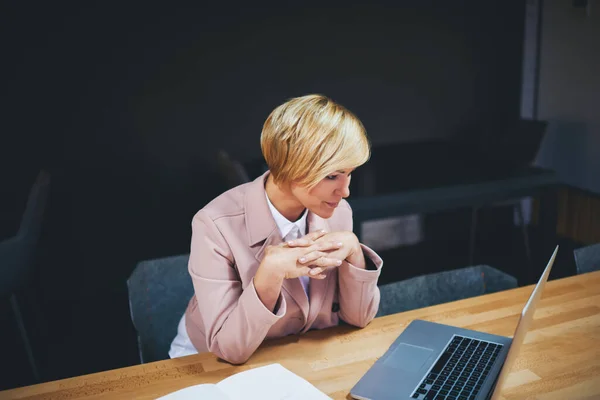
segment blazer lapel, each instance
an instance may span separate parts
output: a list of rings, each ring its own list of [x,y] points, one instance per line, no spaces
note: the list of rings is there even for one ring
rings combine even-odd
[[[265,249],[269,246],[275,246],[282,243],[282,238],[268,206],[264,187],[268,172],[267,172],[251,183],[245,195],[245,215],[247,231],[248,243],[251,248],[255,248],[260,246],[255,254],[256,260],[260,263],[264,256]],[[302,311],[305,320],[308,320],[309,306],[309,302],[299,278],[294,279],[285,279],[283,283],[283,288],[294,300],[298,304]]]
[[[304,321],[308,320],[309,316],[309,301],[301,282],[299,278],[295,278],[293,279],[285,279],[283,283],[283,288],[296,302],[299,306],[302,312]]]
[[[245,220],[246,226],[248,245],[254,247],[272,235],[273,231],[278,232],[277,227],[266,200],[265,188],[265,184],[268,173],[268,171],[249,184],[244,196]]]

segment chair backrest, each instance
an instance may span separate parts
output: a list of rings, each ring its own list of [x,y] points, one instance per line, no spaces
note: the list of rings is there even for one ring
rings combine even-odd
[[[243,165],[239,161],[232,159],[228,153],[222,150],[217,153],[217,162],[220,173],[225,180],[226,185],[229,189],[239,185],[250,181],[249,175]]]
[[[40,231],[48,195],[50,182],[50,175],[45,171],[41,171],[38,175],[30,191],[27,204],[22,218],[17,236],[22,237],[26,237],[35,242],[37,241]]]
[[[189,254],[143,261],[138,264],[127,281],[131,318],[137,333],[141,363],[156,361],[169,358],[168,353],[172,341],[176,335],[178,324],[194,291],[188,268]]]
[[[0,282],[0,296],[8,295],[25,285],[30,276],[34,266],[34,261],[48,195],[50,182],[50,175],[46,172],[41,170],[30,190],[26,207],[21,220],[19,230],[15,236],[0,242],[0,274],[2,278]]]
[[[591,245],[580,248],[574,250],[574,255],[576,266],[577,274],[580,274],[600,270],[600,243]]]
[[[517,287],[517,280],[510,275],[486,265],[480,265],[425,275],[383,285],[379,287],[381,295],[380,305],[377,316],[382,316],[467,298],[509,289]]]

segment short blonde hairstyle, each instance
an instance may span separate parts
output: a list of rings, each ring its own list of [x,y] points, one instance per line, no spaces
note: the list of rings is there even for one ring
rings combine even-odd
[[[313,187],[325,177],[337,170],[353,169],[365,163],[370,158],[370,144],[363,124],[351,111],[322,95],[314,94],[291,99],[273,110],[264,124],[261,136],[261,147],[263,155],[276,184],[296,182],[309,188]]]

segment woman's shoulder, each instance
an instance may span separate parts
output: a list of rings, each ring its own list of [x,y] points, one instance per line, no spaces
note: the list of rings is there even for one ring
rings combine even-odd
[[[244,200],[246,192],[250,183],[244,183],[228,190],[219,195],[204,206],[195,214],[194,219],[201,218],[208,218],[214,221],[224,217],[229,217],[238,215],[242,215],[245,211]]]

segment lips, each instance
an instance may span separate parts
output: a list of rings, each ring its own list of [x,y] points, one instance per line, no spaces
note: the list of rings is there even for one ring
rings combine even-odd
[[[339,202],[325,202],[328,206],[332,208],[336,208],[339,204]]]

